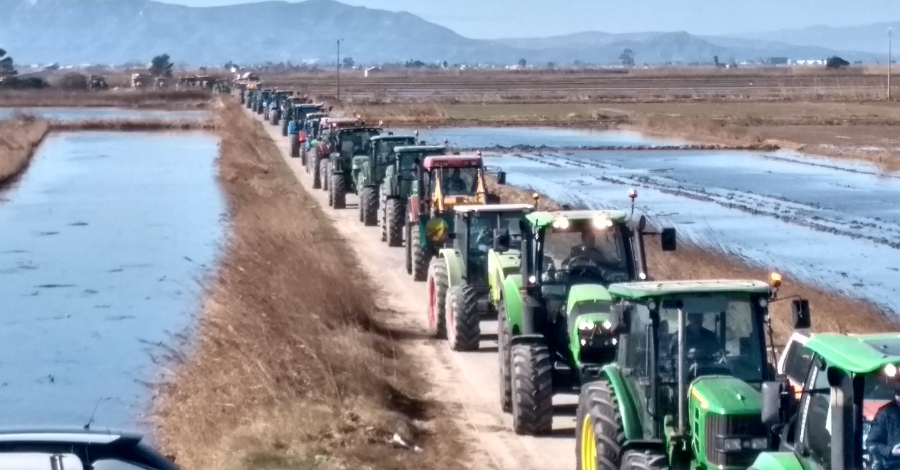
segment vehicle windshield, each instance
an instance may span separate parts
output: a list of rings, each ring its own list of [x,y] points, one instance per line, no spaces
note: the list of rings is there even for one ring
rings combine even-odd
[[[367,129],[363,130],[354,130],[342,131],[340,135],[340,150],[341,154],[355,155],[368,152],[372,137],[379,135],[378,131],[374,129]]]
[[[755,297],[749,294],[697,294],[665,299],[660,303],[659,352],[659,362],[662,375],[668,375],[670,379],[675,380],[678,348],[678,318],[679,304],[685,315],[685,354],[689,377],[714,374],[730,375],[752,384],[761,383],[764,377],[763,367],[765,354],[761,319],[754,308]]]
[[[443,196],[455,196],[474,195],[477,190],[477,184],[478,168],[473,167],[467,168],[440,168],[436,170],[440,175],[441,189]]]
[[[393,164],[393,157],[394,149],[399,146],[405,146],[415,144],[414,138],[409,139],[383,139],[378,142],[376,157],[377,164],[381,166],[387,166]],[[413,166],[405,167],[401,162],[401,166],[405,169],[409,169]],[[409,162],[413,162],[411,158]]]
[[[542,243],[539,248],[542,252],[542,259],[538,259],[538,267],[543,284],[568,284],[582,282],[593,282],[605,284],[632,280],[624,248],[625,240],[619,224],[615,224],[611,227],[596,228],[592,221],[572,221],[566,229],[547,227],[544,231]]]
[[[514,212],[491,212],[487,213],[481,212],[472,213],[469,217],[467,236],[469,282],[475,284],[487,281],[484,277],[487,272],[487,255],[493,244],[493,229],[508,229],[512,237],[521,237],[519,220],[524,216],[523,212],[516,211]]]

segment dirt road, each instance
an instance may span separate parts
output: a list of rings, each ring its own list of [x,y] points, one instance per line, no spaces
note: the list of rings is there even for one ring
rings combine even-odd
[[[427,304],[425,284],[414,282],[404,269],[404,252],[402,248],[390,248],[380,241],[380,227],[364,227],[358,220],[357,198],[350,194],[347,198],[347,210],[328,209],[326,191],[312,189],[312,180],[298,160],[290,158],[288,140],[280,135],[280,126],[262,123],[304,188],[311,193],[354,248],[363,268],[382,290],[380,307],[396,312],[394,321],[410,330],[424,332],[421,336],[402,340],[402,347],[417,359],[433,385],[433,397],[456,412],[462,429],[471,439],[475,453],[469,457],[473,469],[516,470],[570,470],[575,467],[574,418],[576,396],[565,396],[556,398],[557,416],[554,421],[554,434],[548,437],[536,438],[517,436],[511,430],[511,416],[500,411],[499,396],[498,356],[496,350],[496,324],[482,325],[490,341],[482,341],[480,352],[457,353],[450,350],[445,343],[427,338],[424,333],[427,327],[426,310]]]

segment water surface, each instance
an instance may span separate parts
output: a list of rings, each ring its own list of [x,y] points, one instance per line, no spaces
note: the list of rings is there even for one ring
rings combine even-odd
[[[87,120],[138,120],[142,119],[163,120],[204,120],[210,118],[210,112],[203,110],[146,110],[115,108],[70,108],[62,107],[58,108],[40,107],[32,108],[0,108],[0,119],[8,118],[17,112],[21,112],[52,120],[70,121]]]

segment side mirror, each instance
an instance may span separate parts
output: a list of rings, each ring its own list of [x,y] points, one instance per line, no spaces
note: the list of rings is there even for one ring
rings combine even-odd
[[[493,229],[493,250],[499,253],[507,252],[510,248],[510,235],[508,229]]]
[[[808,300],[804,299],[797,299],[792,301],[792,325],[794,329],[809,329],[811,326],[811,320]]]
[[[664,228],[661,233],[661,242],[663,251],[675,251],[677,243],[676,238],[676,230],[673,228]]]
[[[333,110],[333,107],[331,106],[329,106],[328,110],[329,112]]]
[[[447,238],[449,240],[454,240],[457,238],[457,234],[454,232],[450,232],[452,233],[448,233]]]
[[[499,171],[497,175],[497,183],[500,185],[505,185],[506,183],[506,172],[502,171]]]
[[[793,409],[795,405],[794,396],[791,388],[786,378],[782,376],[774,381],[763,382],[761,389],[761,419],[764,425],[771,427],[783,424],[793,415]]]
[[[631,307],[623,304],[618,304],[610,307],[610,330],[615,336],[623,333],[629,329],[630,319]]]

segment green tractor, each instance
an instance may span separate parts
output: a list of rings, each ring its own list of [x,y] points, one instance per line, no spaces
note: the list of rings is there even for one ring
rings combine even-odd
[[[767,360],[766,336],[771,337],[768,306],[776,291],[765,282],[753,280],[705,280],[689,281],[634,282],[609,285],[608,290],[613,303],[606,320],[598,325],[599,318],[577,319],[574,328],[580,333],[578,343],[589,343],[598,331],[609,332],[616,347],[615,361],[605,359],[582,368],[582,384],[576,416],[576,449],[577,469],[607,470],[625,468],[658,469],[747,469],[759,453],[772,447],[772,433],[762,422],[760,384],[775,377],[775,369]],[[537,344],[525,344],[513,352],[517,373],[544,354]]]
[[[850,470],[895,469],[900,459],[891,451],[899,443],[888,441],[893,430],[884,427],[896,426],[896,419],[871,419],[882,412],[895,416],[900,364],[900,332],[854,335],[827,333],[813,334],[805,345],[811,358],[802,387],[800,402],[796,402],[788,380],[783,376],[762,385],[762,422],[777,431],[777,452],[762,452],[749,468],[758,470],[804,470],[809,469]]]
[[[609,348],[612,340],[602,328],[604,321],[600,321],[596,345],[583,352],[579,343],[579,319],[607,317],[611,298],[607,288],[611,283],[647,280],[644,244],[645,235],[660,235],[663,251],[673,251],[676,247],[676,230],[668,228],[657,234],[645,230],[646,222],[642,216],[636,227],[630,223],[627,212],[598,210],[567,210],[554,212],[540,211],[529,214],[522,221],[515,243],[522,248],[518,273],[509,272],[502,280],[498,304],[498,341],[501,408],[513,412],[516,433],[537,435],[550,432],[552,420],[552,397],[555,393],[578,392],[585,371],[613,360],[616,348]],[[532,347],[548,356],[539,360],[547,362],[516,375],[519,365],[516,350]],[[508,231],[502,230],[495,234],[493,251],[500,256],[509,252],[512,238]],[[541,395],[527,398],[539,386]],[[630,194],[634,202],[636,191]]]
[[[384,130],[379,127],[370,127],[361,122],[360,125],[343,129],[338,132],[328,160],[323,160],[322,164],[327,164],[327,170],[324,174],[330,175],[330,184],[327,184],[329,206],[338,209],[346,209],[346,194],[357,192],[354,175],[359,171],[359,166],[368,160],[369,148],[371,144],[371,138],[380,134]]]
[[[388,169],[394,161],[394,148],[402,146],[416,145],[416,140],[415,136],[397,135],[389,132],[371,138],[367,159],[358,161],[354,167],[353,174],[354,183],[359,192],[359,220],[367,226],[377,226],[380,199],[379,194],[379,189],[384,181]]]
[[[440,249],[436,257],[430,263],[427,282],[429,298],[428,319],[431,332],[438,338],[448,338],[454,351],[474,351],[479,349],[481,337],[480,321],[495,318],[497,312],[491,300],[491,275],[519,269],[519,256],[503,256],[492,252],[494,230],[506,228],[511,232],[518,232],[521,219],[536,208],[527,204],[494,204],[490,205],[463,205],[454,207],[455,216],[454,225],[456,232],[451,234],[452,246]]]
[[[394,147],[391,161],[385,172],[379,193],[380,223],[382,230],[382,241],[387,242],[390,247],[402,247],[407,217],[406,207],[409,197],[416,185],[418,164],[429,157],[446,155],[448,149],[444,146],[411,145]]]
[[[408,201],[408,216],[405,235],[406,245],[406,268],[408,273],[413,275],[415,281],[426,281],[430,262],[448,242],[448,234],[454,231],[454,220],[453,207],[460,205],[496,204],[500,202],[498,197],[486,191],[483,160],[480,152],[474,155],[450,155],[430,156],[422,159],[416,167],[416,183],[412,186]]]

